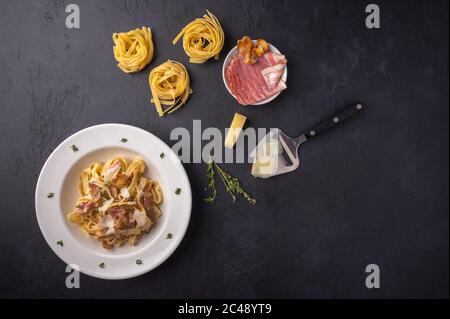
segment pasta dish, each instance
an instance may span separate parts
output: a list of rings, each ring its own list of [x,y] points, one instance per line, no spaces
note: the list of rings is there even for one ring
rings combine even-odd
[[[142,234],[148,232],[155,223],[157,218],[162,215],[159,206],[163,201],[163,194],[160,186],[157,181],[145,178],[143,174],[146,168],[145,162],[138,157],[132,161],[122,157],[116,157],[104,163],[94,163],[82,171],[78,183],[78,189],[79,197],[73,210],[67,214],[67,219],[72,222],[78,224],[85,233],[101,242],[104,249],[110,249],[121,246],[126,242],[131,245],[136,245]]]

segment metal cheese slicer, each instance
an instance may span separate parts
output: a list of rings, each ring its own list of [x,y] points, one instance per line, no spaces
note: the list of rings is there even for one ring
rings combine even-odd
[[[291,137],[286,134],[280,129],[271,129],[267,135],[260,141],[253,152],[255,160],[252,169],[252,174],[256,177],[267,178],[296,170],[300,163],[298,153],[298,149],[300,145],[323,132],[336,126],[348,118],[357,113],[364,108],[363,103],[357,103],[337,113],[331,117],[315,126],[303,134],[297,137]]]

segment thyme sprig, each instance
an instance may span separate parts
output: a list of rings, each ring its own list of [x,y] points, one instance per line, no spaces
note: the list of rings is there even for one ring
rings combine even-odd
[[[215,185],[215,177],[214,166],[213,161],[210,161],[207,165],[207,172],[208,186],[212,191],[211,195],[207,198],[205,198],[205,201],[211,203],[214,201],[217,194],[217,191]]]
[[[215,168],[224,184],[227,191],[232,198],[233,202],[235,202],[237,195],[241,195],[252,205],[256,204],[256,200],[246,191],[242,187],[239,182],[238,178],[234,177],[228,173],[225,169],[222,168],[213,160],[208,163],[207,171],[208,183],[208,187],[212,189],[212,195],[204,200],[208,202],[212,203],[217,193],[215,186],[215,175],[214,168]]]
[[[251,195],[242,188],[240,184],[238,179],[230,175],[229,173],[214,162],[216,168],[220,175],[222,179],[222,180],[226,186],[227,191],[229,192],[235,202],[236,196],[237,194],[241,194],[250,204],[255,205],[256,201]]]

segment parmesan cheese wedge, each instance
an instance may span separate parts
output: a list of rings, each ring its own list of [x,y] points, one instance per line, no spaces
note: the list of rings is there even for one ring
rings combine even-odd
[[[238,113],[235,113],[231,124],[225,140],[225,147],[232,149],[234,146],[242,130],[246,120],[246,116],[243,115]]]

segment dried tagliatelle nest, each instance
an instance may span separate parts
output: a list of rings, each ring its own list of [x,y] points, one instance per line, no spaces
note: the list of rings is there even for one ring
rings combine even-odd
[[[118,63],[117,65],[123,72],[130,73],[137,72],[143,69],[146,65],[150,63],[153,57],[154,49],[154,45],[153,45],[151,29],[147,27],[142,27],[141,29],[137,29],[126,32],[116,33],[113,34],[113,39],[114,43],[113,50],[115,59]]]
[[[212,58],[218,60],[220,51],[221,51],[224,43],[224,32],[216,16],[207,10],[206,11],[207,13],[201,18],[197,18],[184,27],[181,31],[175,38],[172,43],[175,45],[180,38],[183,37],[183,48],[189,57],[191,63],[203,63]]]
[[[257,58],[263,55],[269,50],[269,46],[267,42],[263,39],[258,39],[254,45],[252,39],[248,36],[244,36],[243,38],[237,41],[237,46],[239,54],[244,58],[244,63],[249,64],[253,64],[257,62]]]
[[[190,94],[193,92],[190,86],[190,77],[184,65],[175,61],[169,60],[155,68],[150,72],[149,79],[149,83],[151,91],[153,97],[151,102],[155,104],[159,116],[163,116],[167,113],[172,113],[185,104]]]

